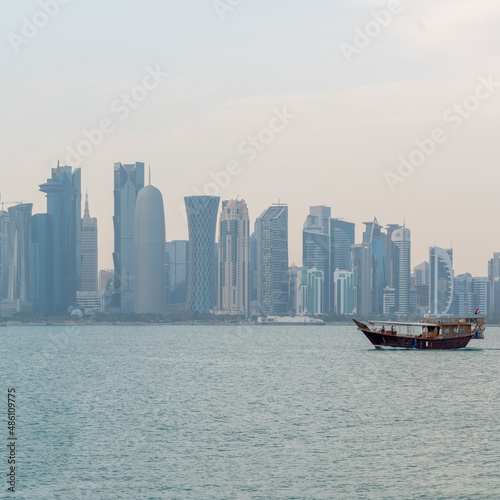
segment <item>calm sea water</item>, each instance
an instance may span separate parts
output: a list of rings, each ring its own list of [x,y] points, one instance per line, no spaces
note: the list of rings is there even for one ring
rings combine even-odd
[[[486,339],[472,341],[469,349],[454,351],[375,350],[353,326],[306,327],[163,326],[155,327],[88,326],[84,327],[8,327],[0,329],[3,403],[6,412],[8,386],[17,389],[17,494],[9,494],[4,478],[0,498],[35,499],[377,499],[500,499],[500,328],[486,328]],[[3,445],[7,440],[7,424],[2,418]],[[1,460],[2,477],[6,478],[7,458]]]

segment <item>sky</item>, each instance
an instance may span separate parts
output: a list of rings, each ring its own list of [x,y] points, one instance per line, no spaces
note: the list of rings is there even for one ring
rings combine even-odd
[[[275,0],[30,0],[4,3],[0,17],[1,97],[0,133],[1,201],[34,203],[34,213],[46,211],[46,200],[38,188],[58,162],[82,168],[82,191],[88,190],[91,215],[99,219],[99,268],[112,268],[113,163],[142,162],[151,166],[152,183],[161,190],[164,197],[167,240],[188,239],[183,196],[197,194],[217,194],[221,199],[244,198],[253,221],[272,203],[283,202],[289,205],[289,261],[300,265],[302,256],[301,229],[311,205],[331,205],[332,215],[356,223],[356,241],[360,240],[365,221],[406,224],[412,235],[412,266],[428,259],[429,246],[453,247],[455,272],[486,276],[487,262],[500,247],[500,232],[497,226],[499,168],[500,73],[498,63],[500,4],[489,0],[388,0]]]

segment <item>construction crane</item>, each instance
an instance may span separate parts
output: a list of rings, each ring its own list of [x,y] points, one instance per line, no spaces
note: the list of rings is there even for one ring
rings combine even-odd
[[[6,204],[17,204],[24,203],[24,201],[10,201],[4,202],[4,201],[0,201],[1,207],[1,210],[4,211],[4,208]],[[1,200],[1,193],[0,195],[0,200]]]

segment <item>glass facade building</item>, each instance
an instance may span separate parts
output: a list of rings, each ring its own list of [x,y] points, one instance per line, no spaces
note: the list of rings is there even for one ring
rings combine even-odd
[[[186,305],[187,299],[188,276],[189,256],[189,242],[184,240],[176,240],[166,243],[165,247],[166,259],[166,272],[167,294],[167,306],[171,306],[183,304]]]
[[[247,206],[244,200],[231,200],[223,202],[219,225],[218,266],[218,310],[230,314],[240,314],[248,317],[250,313],[250,250],[249,215]]]
[[[163,199],[160,191],[150,184],[139,191],[136,202],[134,230],[134,312],[140,314],[148,313],[162,315],[166,313],[166,288],[165,265],[165,221]]]
[[[258,217],[255,223],[255,231],[257,242],[257,306],[261,314],[265,316],[274,315],[282,316],[287,314],[288,308],[288,206],[279,203],[268,208]]]
[[[8,299],[9,271],[9,221],[8,212],[1,210],[0,213],[0,300],[4,299]]]
[[[326,206],[312,206],[303,227],[302,238],[302,244],[303,266],[308,269],[314,268],[323,272],[323,288],[321,296],[321,313],[327,313],[330,309],[330,303],[331,281],[332,275],[330,262],[331,254],[330,226],[331,216],[331,208]]]
[[[40,185],[40,191],[46,193],[47,203],[47,211],[50,221],[52,240],[52,257],[51,261],[52,271],[52,297],[53,301],[52,314],[65,314],[70,306],[76,302],[76,292],[81,286],[81,170],[78,168],[73,171],[71,166],[59,166],[52,169],[52,175],[45,184]]]
[[[189,262],[188,281],[187,308],[202,313],[207,313],[215,307],[217,299],[217,284],[216,261],[214,257],[217,220],[220,198],[216,196],[189,196],[184,198],[188,221],[189,243]]]
[[[454,274],[452,262],[453,257],[453,253],[451,249],[447,250],[437,247],[431,247],[429,253],[430,274],[429,291],[430,314],[437,316],[449,314],[453,299],[454,289]]]
[[[32,203],[25,203],[8,208],[9,222],[9,269],[8,300],[13,301],[18,301],[22,304],[29,304],[31,299],[30,286],[31,273],[30,269],[31,263],[30,259],[31,253],[31,227]]]
[[[46,316],[52,313],[53,298],[52,294],[53,290],[53,268],[52,264],[53,258],[51,221],[49,215],[45,213],[33,215],[31,221],[31,294],[32,314]]]
[[[144,186],[144,163],[124,164],[118,162],[114,164],[114,214],[113,218],[114,236],[114,251],[113,255],[114,269],[114,285],[113,308],[117,311],[124,313],[132,312],[134,305],[134,294],[133,290],[134,274],[134,220],[137,194]]]
[[[82,241],[82,252],[81,291],[94,292],[98,291],[98,235],[97,218],[90,216],[88,200],[88,195],[86,195],[84,215],[81,221]]]

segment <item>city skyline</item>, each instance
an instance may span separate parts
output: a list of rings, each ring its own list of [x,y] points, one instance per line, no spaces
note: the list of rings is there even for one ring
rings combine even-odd
[[[92,211],[101,223],[101,266],[112,267],[112,202],[109,198],[112,181],[107,167],[117,161],[152,164],[155,184],[163,194],[168,238],[186,239],[185,215],[179,210],[184,198],[215,187],[222,200],[244,196],[254,216],[279,199],[290,204],[290,261],[300,264],[302,239],[299,230],[310,205],[332,205],[332,216],[355,222],[359,241],[364,220],[376,216],[382,223],[405,223],[412,228],[414,263],[424,261],[430,245],[455,248],[457,272],[485,275],[484,263],[500,246],[500,234],[491,231],[487,214],[497,210],[496,175],[499,96],[493,42],[498,36],[493,28],[500,6],[481,0],[471,5],[459,0],[450,8],[444,0],[408,3],[377,36],[347,60],[343,44],[353,44],[356,31],[373,20],[372,11],[387,8],[386,1],[321,2],[274,4],[247,1],[220,17],[212,3],[198,0],[185,5],[152,3],[121,5],[120,27],[113,22],[117,3],[62,4],[60,12],[28,42],[15,47],[7,36],[1,50],[5,69],[0,85],[5,102],[2,124],[4,158],[14,176],[2,183],[2,200],[33,202],[35,213],[44,211],[44,201],[34,186],[57,161],[82,169],[82,191],[87,189],[92,198]],[[5,34],[21,34],[24,18],[31,19],[40,8],[37,4],[8,4],[0,22]],[[431,150],[428,139],[436,127],[444,130],[447,138],[423,164],[413,169],[407,158],[418,159],[416,141]],[[452,204],[442,200],[443,189],[454,193],[474,184],[482,187],[481,203]],[[406,162],[406,177],[391,190],[384,176],[388,172],[397,173]],[[79,27],[97,25],[98,37],[91,42]],[[480,248],[464,229],[472,229],[481,236]],[[201,55],[195,40],[203,38],[208,56]],[[69,56],[74,53],[88,54],[76,64]],[[137,33],[142,43],[138,44],[135,36],[124,37],[122,33]],[[256,25],[264,26],[258,37],[254,30]]]

